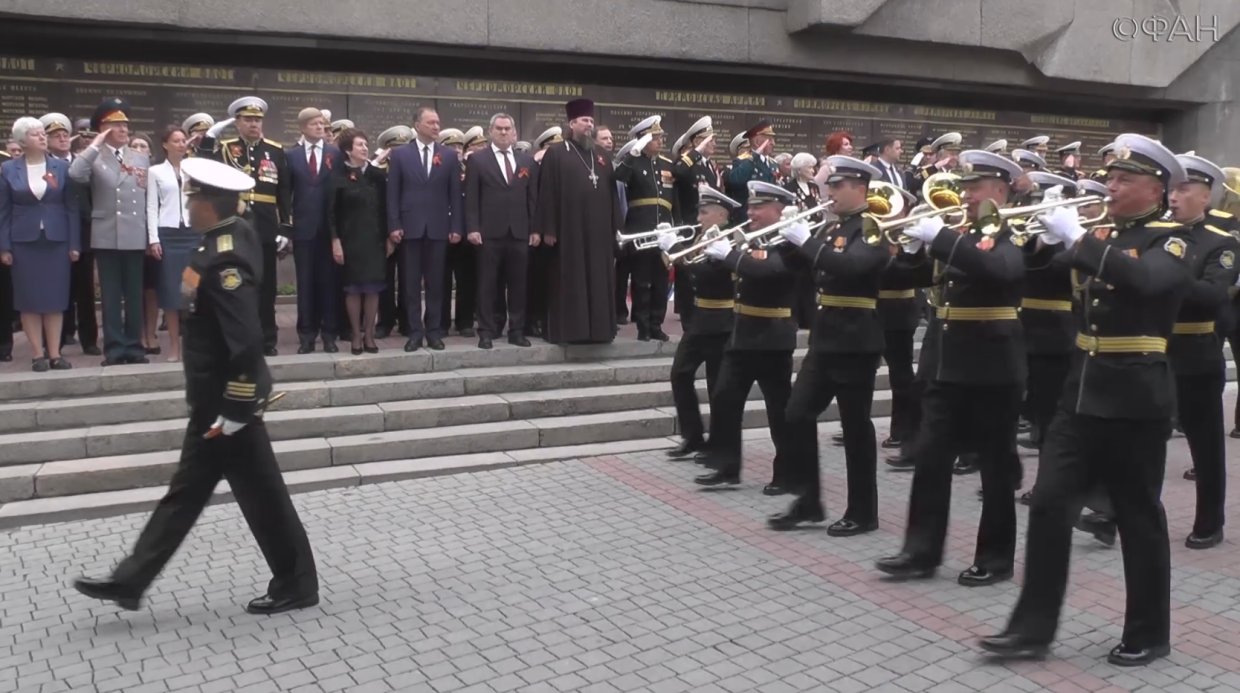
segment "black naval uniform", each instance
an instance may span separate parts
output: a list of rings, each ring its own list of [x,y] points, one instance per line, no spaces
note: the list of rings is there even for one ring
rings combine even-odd
[[[920,418],[920,396],[915,385],[915,376],[913,363],[915,332],[920,323],[923,309],[917,294],[917,284],[896,273],[884,272],[880,281],[878,297],[878,312],[884,328],[884,344],[883,359],[888,369],[889,384],[892,395],[892,403],[889,438],[882,446],[897,448],[915,436]],[[888,260],[888,267],[892,266],[896,258]]]
[[[464,336],[473,336],[477,305],[477,290],[478,286],[477,273],[477,248],[462,235],[461,241],[447,244],[443,292],[441,305],[442,329],[446,336],[454,325],[458,333]],[[461,169],[461,194],[464,198],[465,155],[461,155],[459,160]],[[483,151],[487,155],[493,155],[489,147]],[[455,297],[455,315],[452,309]],[[455,278],[455,294],[452,290]],[[496,311],[497,306],[487,308]]]
[[[264,358],[259,316],[261,271],[251,260],[259,258],[259,240],[247,222],[234,217],[205,232],[202,246],[191,255],[181,290],[188,301],[183,356],[189,417],[180,460],[166,494],[158,504],[131,553],[114,571],[113,581],[136,599],[148,588],[187,535],[222,477],[226,480],[273,573],[267,594],[276,599],[317,595],[317,575],[310,545],[282,478],[265,425],[258,415],[271,391],[272,379]],[[236,433],[205,439],[204,435],[219,416],[248,424]]]
[[[661,155],[651,158],[643,154],[625,158],[615,169],[616,180],[625,184],[628,208],[625,224],[626,233],[651,232],[660,222],[673,226],[680,217],[678,197],[675,189],[671,161]],[[658,247],[631,252],[634,281],[632,319],[637,328],[639,340],[661,335],[667,308],[668,286],[668,273]]]
[[[711,476],[713,483],[738,483],[741,469],[743,414],[750,390],[756,381],[764,398],[771,438],[776,448],[771,486],[788,489],[794,480],[787,462],[785,413],[791,392],[792,363],[797,341],[797,329],[791,314],[791,303],[798,258],[790,244],[785,243],[767,251],[765,259],[759,259],[747,252],[733,250],[721,263],[735,275],[734,324],[725,351],[716,385],[710,392],[711,416],[709,450],[699,459],[718,472]],[[707,482],[709,477],[699,477],[699,483]]]
[[[1065,261],[1055,262],[1063,250],[1063,244],[1051,245],[1031,240],[1024,246],[1026,274],[1025,295],[1021,302],[1021,322],[1024,330],[1028,367],[1026,386],[1027,411],[1032,425],[1031,440],[1039,447],[1054,415],[1075,347],[1075,323],[1072,312],[1072,287],[1069,268]]]
[[[829,529],[834,534],[848,535],[877,528],[876,443],[871,411],[877,367],[884,348],[883,324],[877,309],[880,279],[891,256],[882,243],[868,244],[862,236],[863,209],[839,216],[839,225],[823,239],[810,238],[798,250],[810,263],[818,290],[809,351],[802,364],[788,403],[786,423],[789,432],[785,450],[801,495],[783,523],[772,518],[772,527],[781,528],[795,524],[794,517],[821,516],[822,510],[817,424],[819,415],[837,398],[843,431],[847,473],[847,506],[842,519]]]
[[[1218,217],[1209,213],[1188,228],[1194,252],[1188,264],[1194,281],[1181,307],[1168,344],[1168,355],[1175,378],[1178,418],[1187,439],[1196,475],[1197,504],[1192,537],[1203,540],[1211,537],[1223,529],[1226,474],[1222,400],[1226,365],[1222,351],[1224,336],[1230,332],[1230,289],[1235,284],[1240,243],[1228,231],[1238,226],[1234,218]]]
[[[973,567],[960,576],[963,584],[978,584],[977,579],[993,580],[1012,575],[1016,526],[1012,482],[1012,458],[1026,364],[1022,331],[1018,313],[1025,268],[1021,250],[1010,241],[1010,232],[1005,225],[989,237],[976,227],[963,234],[944,228],[929,247],[929,255],[943,265],[933,289],[935,314],[922,344],[920,371],[925,382],[920,427],[912,447],[916,464],[911,493],[904,549],[900,555],[880,562],[880,568],[889,572],[928,574],[941,564],[950,508],[952,463],[961,452],[976,452],[982,478],[983,503]]]
[[[213,138],[204,136],[199,150],[213,152],[213,158],[243,171],[257,182],[254,189],[240,195],[247,208],[244,219],[251,224],[261,243],[262,262],[258,306],[265,353],[274,355],[277,344],[277,328],[275,318],[275,307],[277,283],[277,257],[276,236],[288,234],[281,228],[291,223],[291,180],[288,176],[284,148],[275,140],[263,139],[253,143],[237,138],[220,140],[217,144]]]
[[[817,289],[813,272],[797,272],[797,284],[793,306],[793,315],[799,329],[811,329],[814,323],[817,306]],[[810,181],[806,188],[802,189],[797,180],[791,180],[782,186],[796,197],[799,209],[803,212],[819,206],[819,190],[816,182]],[[821,212],[810,216],[806,220],[811,226],[822,221],[825,215]]]
[[[706,262],[702,263],[676,265],[677,274],[685,276],[692,292],[693,309],[684,322],[684,333],[677,347],[671,369],[671,386],[681,437],[695,449],[701,449],[704,436],[704,431],[697,393],[696,382],[698,368],[705,364],[708,393],[714,393],[726,344],[733,327],[735,304],[731,271],[723,264]]]
[[[1121,539],[1127,595],[1123,644],[1128,651],[1166,647],[1170,636],[1169,600],[1170,564],[1166,518],[1160,499],[1166,460],[1166,442],[1175,408],[1173,382],[1165,351],[1181,303],[1192,282],[1187,256],[1190,248],[1184,227],[1159,220],[1161,208],[1141,219],[1120,224],[1116,232],[1100,229],[1085,235],[1064,256],[1073,268],[1073,282],[1078,298],[1076,350],[1056,416],[1043,443],[1030,512],[1024,586],[1003,638],[1031,647],[1046,647],[1054,638],[1067,584],[1072,527],[1087,494],[1097,484],[1103,485],[1111,498]]]
[[[704,185],[715,189],[718,184],[718,172],[713,162],[696,150],[692,148],[674,162],[672,170],[679,211],[678,225],[696,225],[699,200],[699,188]],[[675,270],[674,293],[674,307],[683,322],[688,319],[693,309],[693,293],[689,273],[684,266],[677,266]]]

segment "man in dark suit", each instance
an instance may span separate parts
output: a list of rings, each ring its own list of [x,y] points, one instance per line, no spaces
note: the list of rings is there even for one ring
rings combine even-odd
[[[900,168],[900,158],[902,154],[902,142],[898,139],[887,139],[876,143],[877,151],[876,159],[871,164],[880,170],[882,180],[903,190],[907,188],[904,175]]]
[[[492,308],[498,305],[497,292],[507,291],[509,342],[526,348],[531,344],[524,335],[527,280],[528,247],[538,241],[538,234],[531,234],[530,223],[537,199],[534,181],[535,163],[529,153],[515,153],[512,148],[517,136],[514,119],[506,113],[497,113],[490,120],[490,147],[474,152],[467,162],[465,182],[465,226],[468,242],[479,249],[478,299],[479,348],[490,349],[499,332],[497,324],[502,318]]]
[[[339,294],[336,267],[332,257],[331,244],[326,222],[327,201],[330,191],[332,167],[342,159],[339,149],[323,139],[328,122],[318,108],[304,108],[297,117],[303,135],[300,142],[284,152],[290,174],[279,179],[291,199],[293,252],[296,272],[297,298],[297,329],[300,342],[298,354],[312,353],[315,348],[315,339],[321,335],[324,353],[337,353]]]
[[[422,346],[423,338],[432,350],[444,349],[441,307],[447,241],[450,233],[460,234],[462,230],[463,203],[458,157],[453,149],[438,145],[439,119],[437,111],[422,105],[417,109],[413,126],[416,136],[414,141],[393,151],[389,158],[387,207],[388,227],[391,241],[399,244],[408,281],[404,288],[405,305],[409,320],[410,335],[404,350],[413,352]],[[425,285],[426,310],[423,316],[422,302],[423,281]]]

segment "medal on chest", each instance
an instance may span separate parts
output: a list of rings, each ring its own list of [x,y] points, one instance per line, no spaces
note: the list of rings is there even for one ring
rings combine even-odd
[[[844,253],[847,247],[847,239],[841,236],[836,236],[833,241],[833,252],[838,253]]]
[[[181,303],[184,308],[191,312],[195,312],[196,308],[196,297],[201,278],[199,273],[192,265],[187,265],[182,274],[181,283]]]
[[[278,170],[275,162],[270,159],[268,153],[267,157],[259,161],[258,176],[258,181],[263,183],[278,184]]]

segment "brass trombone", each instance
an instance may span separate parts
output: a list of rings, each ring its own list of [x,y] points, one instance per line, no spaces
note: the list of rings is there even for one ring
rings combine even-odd
[[[670,232],[676,233],[680,238],[677,243],[689,242],[693,240],[700,225],[685,225],[674,227],[656,228],[649,231],[627,234],[617,231],[616,237],[617,245],[621,247],[630,242],[636,250],[644,250],[658,247],[658,239],[660,235]],[[687,230],[688,236],[683,235]]]
[[[674,264],[682,262],[686,264],[696,264],[702,262],[706,257],[702,252],[707,246],[717,240],[730,237],[732,233],[738,232],[751,222],[747,221],[725,230],[721,230],[718,226],[713,226],[702,232],[694,244],[673,253],[664,252],[662,256],[665,266],[670,267]]]

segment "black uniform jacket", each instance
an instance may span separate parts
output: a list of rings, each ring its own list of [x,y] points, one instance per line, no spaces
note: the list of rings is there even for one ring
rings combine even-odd
[[[1193,250],[1189,264],[1193,282],[1180,310],[1169,344],[1169,353],[1172,369],[1177,375],[1220,374],[1224,372],[1223,341],[1234,327],[1230,305],[1231,293],[1240,269],[1236,265],[1240,249],[1240,243],[1232,234],[1240,225],[1233,217],[1221,217],[1207,213],[1201,220],[1192,225],[1188,232]]]
[[[755,350],[792,351],[796,348],[797,326],[790,313],[795,289],[795,272],[804,268],[791,244],[784,243],[767,251],[758,251],[766,257],[760,260],[749,253],[735,250],[724,259],[723,263],[735,276],[735,318],[732,333],[727,345],[728,351]]]
[[[862,216],[858,214],[840,216],[840,222],[821,240],[812,237],[801,246],[800,252],[810,262],[818,292],[818,305],[812,327],[811,349],[816,352],[874,354],[882,353],[884,346],[884,328],[877,309],[880,281],[890,256],[883,244],[868,244],[862,237]]]
[[[633,233],[653,230],[660,223],[675,225],[680,216],[679,200],[675,190],[671,161],[662,156],[650,157],[642,155],[634,157],[626,157],[615,170],[615,178],[626,185],[627,214],[625,222],[625,232]]]
[[[1042,355],[1068,355],[1075,350],[1076,325],[1072,311],[1073,294],[1070,270],[1066,262],[1056,262],[1056,258],[1065,251],[1063,244],[1046,244],[1032,238],[1024,247],[1026,272],[1024,294],[1021,311],[1021,319],[1028,353]]]
[[[247,213],[246,218],[252,221],[261,241],[267,244],[275,244],[275,237],[282,234],[281,227],[291,225],[291,178],[288,173],[285,152],[282,146],[274,140],[264,139],[252,143],[238,138],[225,139],[218,142],[205,136],[200,146],[200,151],[211,152],[210,157],[240,170],[255,179],[255,187],[241,196],[251,213]]]

